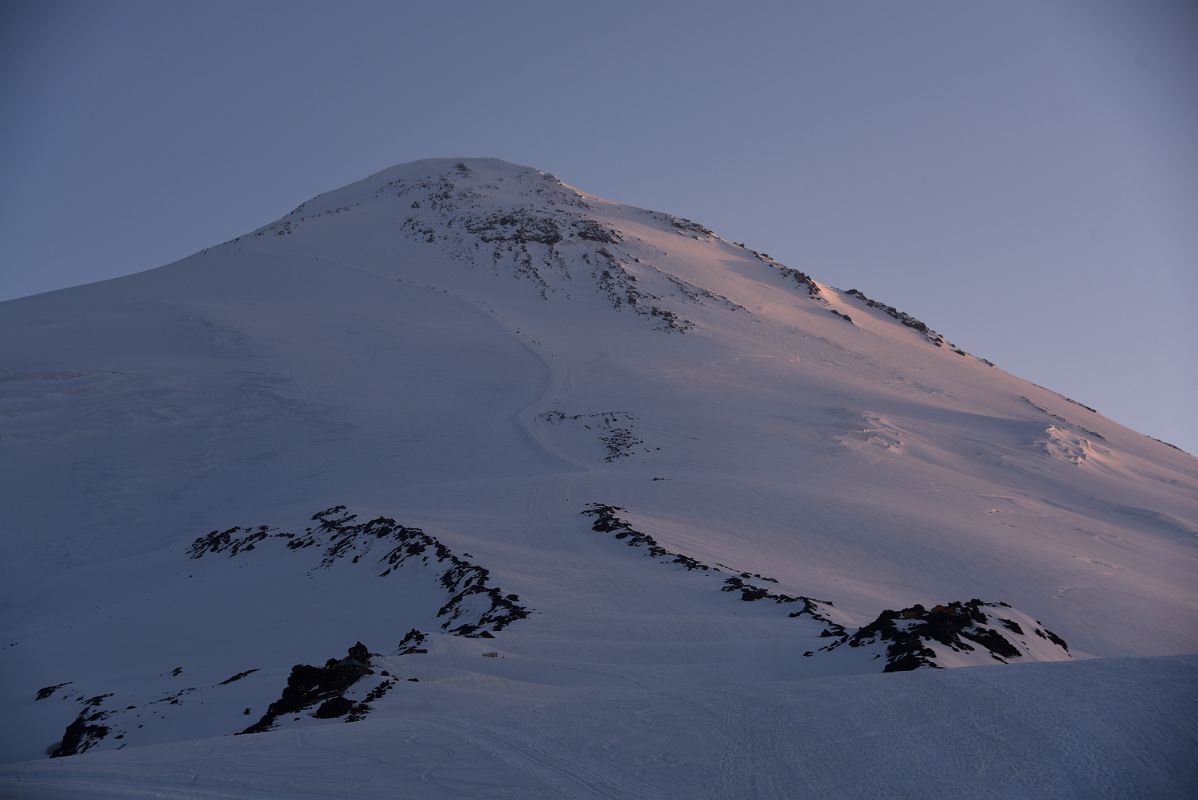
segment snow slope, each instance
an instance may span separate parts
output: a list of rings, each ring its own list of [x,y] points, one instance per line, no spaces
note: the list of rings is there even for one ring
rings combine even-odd
[[[344,798],[394,796],[409,798],[660,798],[926,797],[1191,798],[1196,775],[1192,757],[1198,734],[1193,711],[1198,699],[1194,656],[1025,665],[1003,669],[928,671],[895,675],[854,675],[727,686],[683,694],[628,687],[596,697],[472,711],[427,708],[352,725],[203,740],[0,767],[0,789],[21,800],[70,797],[227,798]],[[1135,724],[1147,716],[1152,726]]]
[[[496,710],[503,721],[547,703],[554,727],[585,712],[573,702],[627,708],[665,691],[693,706],[734,687],[782,738],[787,723],[769,708],[772,688],[820,681],[885,694],[898,676],[864,676],[884,669],[1198,652],[1198,460],[961,351],[926,325],[859,292],[840,291],[688,221],[599,199],[535,170],[485,158],[404,164],[309,201],[276,223],[182,261],[139,275],[0,304],[0,520],[6,556],[0,567],[1,760],[30,761],[62,746],[73,722],[81,761],[102,756],[118,775],[138,747],[234,734],[263,718],[300,663],[319,667],[361,641],[370,652],[367,675],[271,722],[281,733],[238,736],[213,745],[234,763],[270,742],[367,736],[359,731]],[[355,725],[311,715],[332,696],[369,708]],[[146,757],[147,776],[200,745],[175,744]],[[951,678],[952,693],[968,692],[967,682],[1017,678]],[[678,735],[666,718],[656,736]],[[502,785],[500,771],[476,779]]]

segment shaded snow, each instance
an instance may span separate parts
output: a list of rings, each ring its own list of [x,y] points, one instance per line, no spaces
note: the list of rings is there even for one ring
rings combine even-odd
[[[210,739],[60,760],[0,766],[0,791],[29,800],[70,797],[225,798],[350,798],[399,794],[407,798],[838,798],[842,797],[1007,798],[1190,798],[1198,776],[1191,756],[1198,745],[1198,658],[1114,659],[1110,660],[881,675],[840,676],[689,691],[646,690],[629,684],[592,698],[530,700],[513,693],[504,705],[465,710],[426,707],[359,723],[232,738]]]

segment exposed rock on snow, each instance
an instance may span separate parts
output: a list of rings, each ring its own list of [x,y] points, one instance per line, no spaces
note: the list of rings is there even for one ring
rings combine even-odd
[[[423,654],[429,651],[423,647],[428,637],[426,634],[416,629],[411,629],[405,635],[398,645],[397,651],[397,655]]]
[[[866,306],[880,310],[903,325],[919,332],[930,342],[938,347],[942,346],[946,343],[944,337],[928,327],[926,323],[894,307],[867,297],[864,293],[856,289],[849,289],[846,294],[856,298]]]
[[[880,642],[887,644],[884,672],[907,671],[920,668],[958,665],[976,651],[989,654],[992,659],[1005,663],[1010,658],[1033,660],[1057,660],[1070,657],[1065,642],[1036,621],[1030,627],[1033,633],[1052,644],[1052,648],[1029,645],[1021,626],[1013,619],[995,616],[992,622],[982,608],[1002,610],[1027,622],[1030,618],[1005,603],[986,603],[977,599],[934,606],[930,611],[918,604],[898,611],[885,610],[872,622],[852,632],[829,616],[833,607],[831,602],[775,591],[746,581],[753,578],[777,584],[775,579],[745,572],[725,578],[721,592],[739,593],[740,601],[751,602],[764,600],[781,605],[801,604],[801,608],[788,614],[792,618],[806,616],[825,624],[819,636],[833,641],[803,655],[830,653],[845,644],[857,649]],[[654,537],[635,528],[618,514],[626,509],[602,504],[592,504],[583,514],[596,517],[591,530],[611,534],[632,547],[644,547],[650,557],[683,566],[687,569],[718,573],[729,569],[722,565],[708,566],[689,556],[674,553],[661,546]],[[993,627],[984,627],[988,622],[1000,624],[1016,637],[1014,643]],[[955,656],[937,651],[935,643],[942,645]]]
[[[320,704],[313,716],[319,719],[335,718],[347,715],[354,707],[354,703],[344,697],[344,692],[365,676],[371,674],[371,655],[367,647],[360,642],[349,648],[347,655],[341,659],[331,658],[321,667],[300,664],[293,667],[282,695],[270,704],[266,712],[257,722],[243,730],[242,734],[259,733],[272,729],[279,717],[302,712]]]
[[[298,551],[313,547],[323,548],[319,569],[327,569],[344,558],[357,565],[378,546],[387,550],[374,562],[384,568],[378,577],[391,575],[409,561],[441,570],[438,581],[448,595],[437,616],[445,618],[441,630],[460,636],[483,636],[501,630],[513,621],[527,617],[528,610],[498,588],[489,585],[489,571],[458,556],[434,537],[417,528],[405,527],[386,516],[355,524],[356,515],[348,512],[344,506],[335,506],[311,516],[317,525],[298,535],[262,525],[252,529],[236,526],[224,531],[214,531],[195,540],[189,549],[192,559],[226,551],[230,557],[253,550],[255,544],[272,539],[284,540],[289,550]]]
[[[568,414],[559,410],[551,410],[538,415],[537,419],[549,425],[585,430],[603,446],[604,452],[602,460],[606,463],[611,463],[628,458],[637,452],[646,453],[653,452],[648,448],[640,448],[646,443],[636,435],[637,416],[628,411],[617,411],[582,414]]]
[[[217,684],[223,686],[241,680],[250,675],[258,671],[257,667],[246,671],[239,672],[226,679]]]
[[[616,513],[626,510],[619,507],[596,503],[592,503],[582,514],[596,517],[591,530],[603,533],[611,533],[616,539],[624,541],[629,547],[645,547],[647,556],[657,559],[664,559],[671,563],[677,564],[688,570],[698,570],[709,571],[711,567],[685,555],[671,552],[660,546],[652,536],[637,530],[624,520],[618,517]]]
[[[110,715],[111,711],[101,710],[100,707],[111,694],[104,694],[90,698],[84,702],[84,706],[75,720],[68,725],[60,742],[49,750],[49,757],[54,758],[75,755],[85,752],[101,742],[110,733],[110,726],[99,724]]]
[[[885,672],[907,671],[924,667],[940,667],[936,643],[957,654],[979,650],[987,653],[996,661],[1006,663],[1008,659],[1034,657],[1036,649],[1028,645],[1022,626],[1014,620],[997,614],[1015,614],[1006,603],[985,603],[977,598],[966,602],[953,602],[926,609],[919,604],[898,611],[884,610],[876,620],[854,632],[847,640],[850,646],[859,647],[879,642],[887,643]],[[1069,655],[1065,641],[1036,622],[1032,628],[1033,633],[1060,650],[1044,660],[1058,660]],[[1007,630],[1006,635],[999,631],[997,625]]]
[[[39,689],[34,700],[43,700],[50,697],[59,689],[70,684],[70,682],[63,683],[47,686]]]

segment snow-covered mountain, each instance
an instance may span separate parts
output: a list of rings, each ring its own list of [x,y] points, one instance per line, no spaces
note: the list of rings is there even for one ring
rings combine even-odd
[[[3,528],[0,759],[10,763],[90,752],[87,757],[9,767],[0,778],[29,792],[119,793],[142,780],[147,796],[239,796],[231,784],[175,795],[171,776],[211,747],[229,771],[242,758],[282,766],[397,735],[405,783],[420,773],[419,796],[512,794],[558,796],[662,796],[661,781],[690,797],[678,770],[714,768],[693,728],[759,709],[765,735],[786,743],[784,699],[815,685],[846,696],[941,691],[882,671],[1198,652],[1198,460],[964,351],[920,321],[856,290],[842,291],[687,220],[599,199],[536,170],[485,158],[403,164],[309,201],[275,223],[156,271],[0,304],[0,504]],[[1141,658],[941,682],[966,693],[971,681],[1006,682],[1011,697],[1083,674],[1097,687],[1171,681],[1193,711],[1196,660]],[[568,759],[495,726],[530,713],[552,734],[595,721]],[[490,770],[437,761],[466,743],[497,760]],[[626,726],[640,756],[586,754]],[[781,797],[796,778],[772,774]],[[770,771],[745,750],[746,770]],[[852,783],[808,786],[834,795]],[[1184,774],[1164,768],[1163,791]],[[1169,754],[1147,737],[1144,752]]]

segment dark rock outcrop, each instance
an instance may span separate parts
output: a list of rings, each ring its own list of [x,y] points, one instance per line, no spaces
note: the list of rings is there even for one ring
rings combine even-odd
[[[849,646],[858,647],[880,641],[887,643],[885,672],[913,670],[922,667],[940,667],[935,661],[936,653],[929,645],[934,642],[957,652],[984,649],[997,661],[1021,657],[1021,652],[1009,639],[993,627],[987,627],[995,610],[1010,608],[1006,603],[988,603],[976,598],[966,602],[954,602],[927,609],[919,604],[900,610],[885,610],[872,622],[856,631],[848,640]],[[1034,631],[1043,638],[1049,639],[1067,651],[1064,641],[1051,632],[1038,628]],[[1016,622],[995,615],[995,620],[1012,632],[1021,634],[1022,630]]]
[[[110,732],[110,727],[97,723],[106,716],[105,712],[83,712],[66,728],[62,740],[50,751],[50,757],[55,758],[75,755],[85,752],[105,738]]]
[[[338,718],[347,715],[355,706],[354,702],[342,696],[337,696],[327,700],[322,703],[313,715],[315,718],[322,719]]]
[[[403,637],[398,646],[398,655],[419,654],[425,654],[429,651],[423,646],[427,638],[427,634],[413,628]]]
[[[912,316],[880,301],[873,300],[857,289],[850,289],[845,293],[856,298],[870,308],[874,308],[883,312],[903,325],[919,332],[930,342],[938,347],[945,345],[944,337],[930,328],[923,322]]]
[[[258,671],[258,668],[254,668],[237,673],[216,685],[222,686],[227,685],[240,680]]]
[[[618,513],[626,509],[603,504],[593,503],[581,514],[596,517],[591,529],[597,532],[611,534],[631,547],[645,548],[648,556],[681,566],[688,570],[698,570],[708,573],[720,573],[725,571],[725,567],[707,565],[690,556],[670,551],[660,545],[653,536],[636,529],[627,521],[619,517]],[[769,600],[781,604],[799,603],[803,607],[787,615],[792,618],[808,616],[826,624],[821,636],[835,637],[840,641],[848,637],[842,626],[834,622],[821,610],[821,606],[830,607],[832,603],[807,597],[784,594],[744,582],[751,578],[777,583],[775,579],[752,573],[742,572],[725,579],[722,592],[739,592],[741,601]]]
[[[38,690],[36,694],[35,700],[40,701],[50,697],[59,689],[70,684],[70,682],[65,682],[63,683],[57,684],[44,687]]]
[[[436,580],[446,592],[447,599],[438,612],[444,619],[442,631],[463,636],[490,636],[512,622],[529,616],[529,610],[491,583],[489,570],[460,557],[437,539],[418,528],[403,526],[391,518],[380,516],[361,523],[342,504],[320,511],[311,518],[315,524],[299,535],[262,526],[255,528],[234,527],[223,531],[214,531],[194,541],[188,552],[194,558],[227,552],[230,558],[251,550],[255,545],[271,540],[284,540],[288,549],[298,551],[319,547],[323,549],[318,569],[326,569],[345,559],[357,565],[378,546],[386,547],[386,552],[374,562],[383,567],[379,577],[389,576],[410,560],[441,571]],[[481,612],[478,605],[467,601],[476,597],[484,600]]]
[[[346,657],[339,659],[329,659],[323,667],[300,664],[294,666],[288,678],[287,684],[278,700],[271,703],[266,712],[258,721],[240,732],[246,734],[263,732],[271,729],[279,717],[300,712],[319,704],[315,716],[322,718],[342,716],[350,711],[354,703],[344,697],[344,692],[364,676],[371,673],[371,656],[366,646],[359,642],[348,650]]]
[[[111,730],[109,726],[100,724],[111,712],[99,709],[102,704],[112,694],[102,694],[84,700],[84,707],[75,719],[65,729],[62,739],[50,749],[49,754],[51,758],[70,756],[85,752],[107,737]]]
[[[721,591],[735,595],[743,602],[765,601],[779,605],[801,604],[800,608],[789,613],[790,618],[809,617],[825,624],[818,637],[832,640],[815,650],[806,651],[803,655],[810,657],[820,652],[830,652],[845,644],[855,648],[882,642],[886,643],[885,672],[911,670],[923,667],[939,667],[931,643],[938,643],[956,652],[982,650],[998,661],[1022,657],[1023,652],[992,625],[996,623],[1022,637],[1023,631],[1019,624],[995,612],[1011,607],[1005,603],[986,603],[979,599],[936,606],[929,610],[920,605],[898,610],[885,610],[872,622],[851,633],[829,616],[830,602],[776,591],[751,582],[752,578],[777,584],[774,579],[753,573],[741,572],[725,578]],[[674,553],[661,546],[651,535],[638,530],[618,515],[626,509],[594,502],[581,514],[594,517],[592,531],[610,534],[632,547],[643,548],[650,557],[709,573],[731,571],[725,565],[709,566],[689,556]],[[1050,631],[1037,626],[1033,632],[1068,652],[1066,642]]]
[[[629,547],[646,547],[648,555],[654,558],[664,558],[689,570],[710,571],[711,567],[689,556],[671,552],[660,546],[652,536],[637,530],[617,515],[626,509],[608,505],[593,503],[581,514],[596,517],[591,529],[597,532],[613,534],[616,539],[623,540]]]

